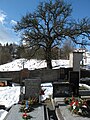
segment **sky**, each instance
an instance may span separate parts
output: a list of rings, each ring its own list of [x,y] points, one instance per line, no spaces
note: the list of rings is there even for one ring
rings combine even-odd
[[[20,41],[20,37],[15,32],[12,28],[17,22],[18,21],[20,20],[22,16],[26,14],[27,12],[31,12],[35,11],[39,3],[40,2],[45,1],[49,1],[47,0],[32,0],[34,1],[30,0],[0,0],[0,43],[4,44],[8,42],[9,43],[19,43]],[[80,19],[84,17],[90,17],[90,0],[65,0],[68,2],[72,4],[73,11],[72,12],[72,17],[75,19]]]

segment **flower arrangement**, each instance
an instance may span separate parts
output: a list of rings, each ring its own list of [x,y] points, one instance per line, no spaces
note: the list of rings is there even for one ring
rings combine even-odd
[[[28,112],[31,112],[33,110],[33,106],[37,104],[38,103],[38,99],[33,97],[34,98],[29,98],[28,100],[24,100],[19,103],[23,106],[20,107],[20,112],[26,112],[24,111]]]
[[[24,120],[29,120],[27,119],[33,118],[29,115],[29,111],[30,112],[34,109],[32,105],[36,105],[34,104],[38,103],[38,99],[33,97],[34,98],[29,98],[28,100],[24,100],[18,103],[21,104],[20,111],[21,112],[23,112],[22,117]]]
[[[36,97],[32,97],[28,99],[28,103],[29,105],[33,105],[38,103],[38,99]]]
[[[22,118],[25,120],[27,120],[31,118],[31,116],[25,112],[25,113],[22,114]]]
[[[26,110],[27,113],[32,111],[33,109],[33,108],[29,106],[28,109],[25,105],[20,107],[20,112],[25,112]]]
[[[84,116],[88,116],[90,111],[89,107],[86,100],[83,100],[79,98],[75,98],[74,97],[70,98],[65,98],[64,100],[65,104],[68,104],[69,108],[69,110],[73,113]]]
[[[35,97],[31,97],[27,100],[25,100],[19,101],[19,104],[24,105],[25,105],[26,101],[28,101],[28,104],[31,105],[38,103],[38,99]]]

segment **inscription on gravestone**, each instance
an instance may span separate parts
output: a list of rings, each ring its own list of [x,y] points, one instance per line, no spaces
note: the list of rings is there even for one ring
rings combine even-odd
[[[42,81],[38,78],[34,79],[26,79],[25,82],[25,97],[27,98],[34,97],[39,98],[40,86],[41,82]]]
[[[71,96],[70,88],[70,84],[67,82],[54,82],[53,85],[53,98],[58,97],[67,97]]]

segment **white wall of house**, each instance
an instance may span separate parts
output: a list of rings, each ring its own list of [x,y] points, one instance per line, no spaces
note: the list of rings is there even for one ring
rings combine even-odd
[[[85,52],[84,54],[83,52],[83,57],[84,65],[90,64],[90,52]]]

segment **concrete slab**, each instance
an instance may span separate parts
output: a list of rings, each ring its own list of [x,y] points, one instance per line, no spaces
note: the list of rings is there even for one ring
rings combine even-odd
[[[9,113],[4,120],[22,120],[22,114],[24,113],[20,112],[19,111],[19,110],[21,106],[22,105],[16,104],[18,105],[14,105],[11,109]],[[29,113],[32,118],[29,120],[44,120],[44,109],[43,105],[39,105],[41,106],[35,107],[33,111]]]
[[[90,120],[90,116],[89,118],[87,117],[83,117],[75,114],[69,111],[68,106],[69,105],[65,105],[64,100],[64,98],[55,98],[53,103],[55,106],[56,107],[55,110],[58,120]]]

